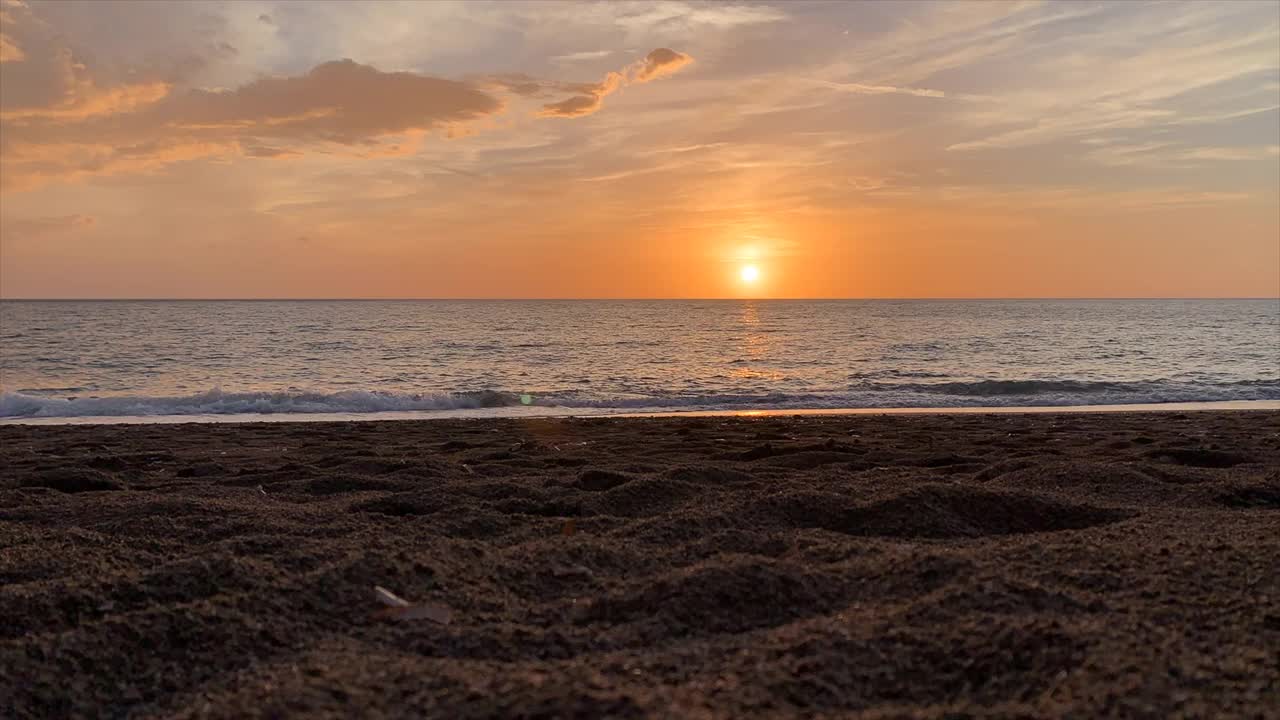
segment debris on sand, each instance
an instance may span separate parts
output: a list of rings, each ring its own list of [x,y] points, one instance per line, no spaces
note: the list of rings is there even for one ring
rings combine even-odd
[[[385,588],[376,585],[374,589],[376,598],[386,607],[374,613],[375,617],[398,620],[404,620],[427,619],[440,624],[449,624],[452,617],[451,609],[443,605],[431,603],[415,604],[403,599]]]
[[[576,532],[576,523],[575,519],[571,518],[565,521],[562,526],[561,531],[561,536],[573,536]]]

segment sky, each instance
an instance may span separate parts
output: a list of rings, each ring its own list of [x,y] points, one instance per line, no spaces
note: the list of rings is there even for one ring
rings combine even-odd
[[[0,297],[363,297],[1280,297],[1280,2],[609,2],[145,2],[0,0]]]

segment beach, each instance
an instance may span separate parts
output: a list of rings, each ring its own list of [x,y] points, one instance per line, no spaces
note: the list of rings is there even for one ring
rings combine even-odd
[[[1280,411],[1087,414],[841,415],[668,418],[553,418],[311,423],[0,426],[0,717],[690,717],[1280,717]],[[374,587],[386,588],[421,614],[380,603]]]

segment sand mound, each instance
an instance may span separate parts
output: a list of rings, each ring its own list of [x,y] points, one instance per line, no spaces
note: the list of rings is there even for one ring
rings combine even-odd
[[[752,502],[736,515],[745,521],[758,526],[781,526],[791,528],[824,528],[837,526],[844,511],[854,505],[854,498],[841,494],[804,489],[786,489],[764,497]]]
[[[804,453],[829,453],[845,455],[859,455],[866,452],[865,448],[840,442],[833,439],[829,439],[821,443],[813,443],[782,445],[775,446],[772,442],[762,443],[744,451],[727,453],[719,456],[723,459],[751,462],[759,460]],[[845,460],[852,459],[846,456]]]
[[[376,478],[342,475],[331,475],[307,481],[301,486],[301,490],[311,495],[331,495],[355,492],[386,491],[401,490],[408,488],[408,483]]]
[[[125,458],[114,456],[95,456],[88,460],[85,465],[90,468],[112,472],[118,472],[127,468],[130,464]]]
[[[986,482],[1015,471],[1038,467],[1039,461],[1029,458],[1020,458],[998,462],[982,469],[973,476],[974,480],[981,482]]]
[[[931,538],[974,537],[1082,529],[1119,521],[1130,517],[1132,513],[1055,501],[1023,493],[989,491],[954,485],[928,485],[876,503],[844,512],[830,529],[852,535]]]
[[[1184,486],[1195,480],[1183,478],[1170,478],[1160,471],[1153,472],[1149,466],[1053,459],[1041,461],[1020,461],[1015,469],[1006,469],[987,481],[987,487],[1008,489],[1013,491],[1042,493],[1060,497],[1069,497],[1084,494],[1110,505],[1151,505],[1194,504],[1201,501]]]
[[[722,485],[751,482],[754,478],[748,473],[730,468],[718,466],[685,466],[668,470],[664,475],[669,479],[679,482],[693,484]]]
[[[1204,468],[1213,468],[1217,469],[1234,467],[1241,464],[1252,462],[1251,458],[1242,454],[1202,448],[1164,448],[1149,452],[1148,457],[1176,464]]]
[[[225,469],[217,463],[209,462],[198,463],[181,468],[176,471],[175,476],[182,478],[203,478],[219,476],[225,473]]]
[[[697,487],[672,480],[653,478],[644,478],[627,482],[595,495],[584,502],[584,506],[599,514],[627,517],[646,517],[669,511],[678,507],[697,495],[699,491]]]
[[[589,469],[580,474],[573,487],[592,492],[599,492],[611,489],[633,480],[633,476],[621,473],[595,469]]]
[[[763,688],[743,688],[744,703],[772,701],[788,715],[866,713],[868,717],[966,717],[972,713],[955,712],[954,706],[993,706],[1016,698],[1023,702],[1039,697],[1084,663],[1089,656],[1090,643],[1056,621],[1005,618],[940,626],[927,634],[907,625],[880,622],[871,627],[830,628],[831,622],[809,624],[801,633],[781,639],[785,644],[769,652]],[[1032,711],[1025,709],[1008,714],[1012,717],[1042,717],[1054,713]],[[745,660],[729,672],[748,672]],[[925,708],[914,712],[901,711],[906,704]]]
[[[439,492],[427,491],[399,493],[350,505],[352,511],[395,516],[407,516],[428,515],[442,511],[453,505],[447,497]]]
[[[754,558],[727,558],[713,565],[697,566],[649,580],[642,585],[592,600],[575,621],[584,624],[601,623],[616,629],[619,624],[639,624],[642,628],[629,628],[627,633],[644,636],[703,635],[743,632],[754,628],[775,626],[827,610],[837,605],[841,595],[839,584],[817,577],[797,566]],[[731,605],[739,610],[732,613],[724,612]]]
[[[97,470],[82,468],[55,468],[41,471],[30,477],[21,479],[17,485],[19,487],[39,487],[50,488],[65,493],[116,491],[125,490],[125,485],[120,480],[106,473]]]
[[[1258,483],[1232,487],[1217,496],[1217,500],[1228,507],[1246,509],[1280,509],[1280,483]]]
[[[803,451],[799,452],[779,455],[763,460],[762,463],[770,466],[804,470],[812,469],[826,465],[844,463],[859,468],[866,467],[858,461],[856,456],[845,453],[826,451]]]
[[[361,458],[335,464],[333,467],[349,474],[370,475],[381,475],[410,469],[414,467],[408,462],[402,459]]]

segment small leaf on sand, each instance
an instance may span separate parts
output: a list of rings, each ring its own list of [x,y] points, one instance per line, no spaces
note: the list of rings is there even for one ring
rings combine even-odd
[[[563,579],[584,580],[590,580],[594,577],[594,573],[590,569],[580,565],[572,565],[553,567],[551,572],[554,577]]]
[[[566,536],[573,536],[576,532],[576,521],[571,518],[564,522],[561,529],[561,535]]]
[[[408,607],[412,604],[401,598],[385,588],[378,586],[374,586],[375,595],[380,602],[388,606],[398,608]]]
[[[451,609],[443,605],[432,603],[413,604],[396,595],[390,591],[380,586],[375,586],[374,590],[377,600],[387,606],[375,612],[373,616],[386,619],[404,620],[427,619],[440,624],[450,624],[452,616]]]

